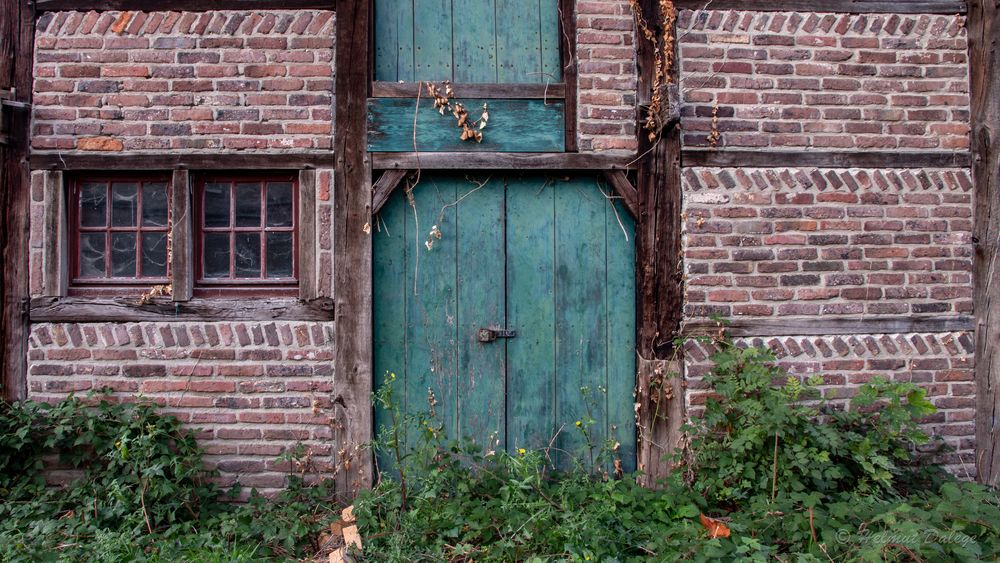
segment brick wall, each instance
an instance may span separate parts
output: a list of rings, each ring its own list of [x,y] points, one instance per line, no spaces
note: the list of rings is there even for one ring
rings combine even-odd
[[[607,1],[583,0],[577,3],[578,110],[579,117],[578,130],[579,147],[581,151],[600,150],[635,150],[637,146],[635,130],[636,77],[634,20],[628,2],[620,0]]]
[[[890,380],[916,383],[925,388],[929,399],[939,411],[926,418],[923,425],[926,432],[946,444],[952,450],[942,454],[940,459],[958,477],[971,478],[975,476],[974,441],[975,387],[973,373],[974,337],[969,333],[938,333],[875,334],[844,336],[749,338],[737,339],[736,344],[770,348],[778,358],[778,365],[802,380],[821,374],[823,382],[819,387],[824,397],[836,404],[845,405],[859,386],[877,375]],[[687,402],[690,414],[697,416],[710,392],[701,378],[713,367],[707,358],[716,350],[712,344],[689,342],[686,347]]]
[[[37,23],[32,147],[37,151],[198,150],[227,150],[330,149],[332,132],[333,50],[334,17],[330,11],[231,12],[57,12],[44,14]]]
[[[72,391],[81,394],[92,389],[111,388],[122,400],[139,397],[153,401],[181,420],[200,430],[199,441],[207,451],[207,463],[221,472],[221,485],[237,482],[264,490],[282,487],[288,469],[274,459],[287,448],[299,442],[307,445],[320,474],[334,474],[331,391],[333,382],[333,324],[292,322],[235,323],[229,322],[180,323],[147,323],[34,324],[29,339],[29,394],[34,401],[56,401]]]
[[[968,170],[956,169],[907,170],[788,168],[685,168],[683,173],[687,317],[715,316],[763,318],[791,316],[896,315],[922,316],[972,312],[972,184]]]
[[[681,12],[678,19],[683,99],[683,141],[687,147],[709,147],[713,128],[720,134],[716,146],[733,148],[898,149],[968,150],[969,114],[967,47],[963,16],[852,15],[817,13],[770,13],[707,10]]]

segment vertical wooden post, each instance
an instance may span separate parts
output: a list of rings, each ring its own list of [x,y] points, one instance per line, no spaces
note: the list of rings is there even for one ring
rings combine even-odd
[[[45,171],[44,176],[44,208],[42,234],[42,270],[41,274],[42,286],[42,295],[59,297],[67,295],[68,285],[68,259],[66,198],[64,180],[62,171]]]
[[[562,71],[562,78],[565,85],[565,152],[577,152],[578,148],[577,139],[577,90],[577,81],[578,73],[576,53],[576,0],[559,0],[560,32]]]
[[[176,302],[186,302],[192,298],[194,281],[194,269],[192,217],[190,172],[185,169],[173,170],[171,186],[173,219],[171,229],[171,253],[172,299]]]
[[[316,237],[316,169],[308,169],[299,171],[298,219],[299,223],[298,236],[298,254],[299,300],[309,301],[317,298],[318,288],[316,257],[317,242]]]
[[[997,4],[991,0],[970,0],[967,20],[970,54],[970,60],[973,173],[975,188],[975,204],[973,233],[974,253],[973,271],[976,330],[975,369],[977,409],[975,428],[977,476],[980,482],[997,485],[1000,481],[1000,403],[1000,269],[998,262],[1000,251],[1000,136],[1000,26]]]
[[[369,37],[371,0],[336,0],[336,68],[334,207],[334,292],[336,301],[334,403],[338,410],[336,423],[339,458],[344,479],[342,489],[349,493],[371,484],[373,467],[370,452],[361,446],[372,438],[372,408],[370,396],[372,388],[372,246],[370,231],[372,195],[371,162],[367,149],[366,109],[369,83]]]
[[[647,475],[646,486],[652,485],[669,471],[669,464],[663,463],[663,456],[671,454],[680,441],[680,428],[683,423],[685,397],[679,361],[679,350],[674,349],[673,341],[682,320],[681,243],[680,134],[675,122],[666,120],[667,111],[661,118],[667,123],[654,139],[644,127],[646,113],[653,96],[657,44],[650,41],[639,30],[637,34],[638,98],[640,110],[637,125],[639,159],[637,177],[638,214],[637,231],[637,334],[638,372],[636,398],[639,408],[637,419],[639,434],[638,464]],[[665,30],[658,0],[641,0],[637,3],[654,36],[676,38],[676,29]],[[669,70],[675,84],[679,74],[675,64]],[[654,95],[666,96],[677,88],[664,89]],[[664,100],[665,110],[676,104],[676,100]]]
[[[0,226],[0,253],[5,257],[0,292],[2,296],[2,310],[0,314],[0,389],[3,397],[9,400],[18,400],[27,397],[26,366],[28,319],[27,314],[29,269],[28,232],[30,181],[28,162],[30,113],[25,108],[2,108],[8,120],[8,144],[0,146],[0,207],[4,222]],[[34,13],[31,4],[22,0],[0,0],[0,90],[16,89],[16,101],[30,102],[32,90],[32,71],[34,31]]]

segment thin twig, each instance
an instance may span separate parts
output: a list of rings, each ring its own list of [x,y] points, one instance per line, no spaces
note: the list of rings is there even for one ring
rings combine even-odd
[[[629,237],[626,229],[621,219],[617,209],[613,201],[615,199],[622,199],[621,196],[614,196],[610,195],[603,190],[599,185],[598,188],[604,196],[608,201],[608,203],[611,207],[615,215],[617,221],[625,237],[625,241],[629,241]]]
[[[773,503],[776,497],[777,485],[777,467],[778,445],[778,434],[779,433],[775,432],[774,453],[773,459],[772,476],[772,487],[771,502]]]
[[[148,513],[146,506],[144,497],[144,493],[146,488],[146,480],[143,480],[143,484],[140,491],[140,498],[141,506],[146,526],[149,534],[152,535],[153,533]]]

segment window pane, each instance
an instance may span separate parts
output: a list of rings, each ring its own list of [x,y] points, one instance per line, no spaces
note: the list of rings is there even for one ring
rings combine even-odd
[[[266,232],[267,243],[266,265],[268,278],[289,278],[293,277],[293,256],[292,247],[293,241],[292,233],[284,232]]]
[[[81,233],[79,249],[80,255],[80,277],[87,278],[98,278],[105,277],[105,233]]]
[[[112,226],[123,227],[130,227],[136,225],[138,199],[137,194],[138,185],[134,183],[119,183],[117,182],[112,184]]]
[[[235,272],[234,277],[239,278],[259,278],[261,274],[261,246],[260,233],[256,232],[252,233],[235,233],[235,253],[234,260]]]
[[[142,258],[141,267],[142,275],[148,277],[162,277],[166,276],[167,270],[167,233],[156,232],[154,233],[143,233],[142,238],[142,247],[141,252]]]
[[[240,183],[236,185],[235,227],[259,227],[261,224],[261,187],[259,183]]]
[[[167,227],[168,214],[167,191],[165,183],[151,183],[143,185],[142,190],[142,223],[145,226],[158,227]]]
[[[267,226],[272,227],[291,227],[293,224],[293,207],[292,184],[287,182],[269,183],[267,190]]]
[[[107,185],[103,183],[85,183],[81,186],[80,199],[80,225],[86,227],[101,227],[106,226],[107,212]]]
[[[204,238],[203,252],[204,256],[204,278],[226,278],[230,276],[230,235],[227,233],[205,233]]]
[[[131,278],[136,276],[136,234],[132,232],[116,233],[111,233],[111,264],[113,277],[127,277]]]
[[[228,227],[230,224],[230,185],[227,183],[209,183],[205,185],[204,196],[204,225],[207,227]]]

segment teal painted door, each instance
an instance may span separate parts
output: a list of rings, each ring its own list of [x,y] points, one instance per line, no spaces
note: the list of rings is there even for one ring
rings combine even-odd
[[[635,431],[632,396],[635,378],[634,222],[620,203],[604,196],[613,192],[593,177],[424,175],[409,199],[401,188],[380,211],[374,234],[374,320],[376,386],[388,371],[397,374],[396,395],[401,406],[408,411],[428,410],[428,389],[437,397],[436,412],[451,437],[468,436],[485,446],[515,449],[547,446],[553,438],[559,464],[567,467],[571,456],[587,463],[593,453],[575,423],[593,418],[591,443],[598,446],[609,438],[620,444],[618,452],[626,471],[635,468]],[[515,336],[481,343],[478,333],[481,328],[514,330]],[[385,413],[376,412],[376,432],[387,423]]]

